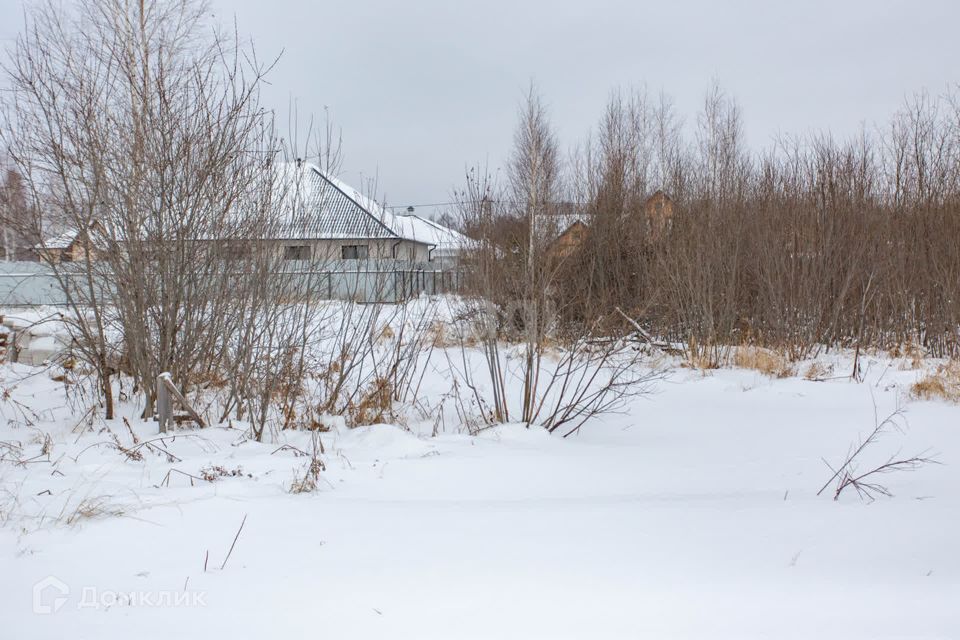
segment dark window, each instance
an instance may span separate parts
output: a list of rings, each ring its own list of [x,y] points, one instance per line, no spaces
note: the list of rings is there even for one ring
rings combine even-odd
[[[310,247],[305,245],[292,245],[285,247],[284,258],[286,260],[310,260],[311,256]]]
[[[341,256],[343,260],[356,259],[368,259],[368,245],[343,245],[342,247]]]
[[[229,244],[224,247],[223,254],[225,259],[230,260],[238,260],[247,259],[250,255],[250,247],[245,244]]]

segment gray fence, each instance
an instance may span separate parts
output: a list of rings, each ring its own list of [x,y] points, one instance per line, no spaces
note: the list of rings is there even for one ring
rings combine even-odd
[[[308,292],[311,296],[323,299],[350,300],[360,302],[397,302],[423,294],[433,295],[458,291],[462,281],[462,272],[453,268],[440,269],[431,263],[412,263],[401,261],[364,261],[346,260],[324,263],[321,268],[309,263],[289,262],[283,270],[275,274],[279,287],[295,296]]]
[[[314,299],[329,299],[350,300],[364,303],[379,302],[397,302],[423,294],[432,295],[458,291],[462,281],[462,273],[451,265],[438,265],[434,263],[412,263],[401,261],[365,261],[347,260],[325,263],[321,266],[311,263],[291,261],[275,274],[277,285],[292,296],[308,296]],[[46,265],[35,262],[0,262],[0,306],[66,305],[67,300],[60,282]],[[243,273],[237,273],[236,278],[243,278]],[[67,286],[76,286],[76,280]]]
[[[66,304],[66,299],[59,281],[54,277],[49,268],[39,262],[0,262],[0,304],[7,306],[32,305],[59,305]]]

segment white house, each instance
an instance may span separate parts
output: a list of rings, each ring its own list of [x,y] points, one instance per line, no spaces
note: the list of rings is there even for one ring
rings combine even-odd
[[[313,164],[297,161],[278,165],[274,178],[275,202],[274,215],[250,232],[260,234],[257,240],[268,240],[288,260],[323,262],[346,260],[396,260],[414,264],[433,263],[439,268],[454,266],[458,255],[467,245],[468,239],[458,232],[412,214],[402,215],[393,214],[352,187],[325,173]],[[38,244],[34,250],[57,262],[82,259],[76,231],[68,231]]]
[[[377,260],[392,259],[415,263],[436,262],[443,265],[452,265],[469,240],[459,232],[412,214],[394,214],[335,177],[326,174],[312,163],[299,162],[282,164],[278,172],[278,184],[281,214],[279,223],[266,239],[275,240],[283,246],[284,256],[292,260]]]
[[[468,237],[455,230],[428,219],[417,216],[411,213],[393,214],[394,227],[401,236],[429,246],[428,255],[428,261],[439,263],[443,266],[456,264],[462,253],[468,249],[471,241]]]

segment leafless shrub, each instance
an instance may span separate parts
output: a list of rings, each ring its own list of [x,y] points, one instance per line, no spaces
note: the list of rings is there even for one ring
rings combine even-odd
[[[0,164],[0,170],[5,169],[5,174],[0,184],[0,221],[3,225],[2,238],[2,247],[4,259],[8,261],[31,261],[37,259],[33,248],[41,240],[32,223],[36,213],[31,210],[27,188],[22,177],[15,167],[4,167]]]
[[[503,186],[483,170],[471,170],[459,199],[465,227],[473,232],[476,244],[466,260],[470,268],[469,294],[454,301],[456,322],[450,327],[459,341],[459,355],[446,357],[458,396],[457,409],[466,418],[488,425],[514,421],[541,425],[566,436],[574,433],[591,417],[620,409],[630,396],[643,393],[656,374],[641,367],[642,351],[624,332],[610,333],[610,319],[603,314],[573,328],[562,322],[563,311],[572,298],[563,294],[565,256],[552,245],[563,226],[565,207],[561,199],[566,187],[555,135],[540,97],[531,89],[520,109],[513,150]]]
[[[302,415],[306,424],[322,423],[325,415],[345,416],[349,427],[397,419],[396,405],[415,403],[423,376],[427,369],[434,348],[430,330],[436,314],[434,303],[416,300],[392,304],[329,303],[320,323],[322,328],[309,353]]]
[[[841,464],[835,468],[823,460],[833,474],[816,495],[821,495],[833,483],[834,500],[837,500],[845,489],[852,488],[861,499],[872,501],[880,495],[889,497],[893,495],[888,488],[880,482],[880,477],[893,472],[914,470],[928,464],[936,464],[936,460],[925,452],[912,456],[903,456],[899,453],[891,455],[880,464],[870,465],[863,470],[860,465],[862,454],[879,441],[882,435],[891,430],[901,432],[905,427],[903,411],[899,408],[881,421],[874,405],[874,427],[868,436],[851,445],[846,456]]]
[[[114,0],[77,0],[67,7],[40,5],[29,12],[27,28],[5,70],[14,88],[4,105],[6,144],[27,192],[33,233],[45,237],[60,231],[74,232],[73,253],[67,256],[50,247],[40,251],[69,300],[63,320],[72,334],[73,352],[93,374],[107,419],[113,416],[115,385],[127,375],[146,418],[153,415],[156,376],[166,371],[212,422],[233,417],[249,421],[254,436],[311,423],[308,373],[317,356],[311,350],[337,320],[316,302],[323,256],[314,256],[298,274],[289,272],[276,242],[288,227],[312,213],[303,195],[301,163],[280,163],[284,155],[301,157],[296,132],[281,146],[270,112],[261,107],[258,94],[271,65],[259,61],[252,46],[210,25],[204,3],[192,0],[156,0],[132,5]],[[397,394],[406,394],[414,370],[406,365],[410,342],[387,360],[388,372],[372,372],[370,365],[377,354],[364,322],[340,324],[350,331],[326,368],[332,387],[320,392],[327,411],[338,414],[361,397],[373,377],[386,376]],[[324,131],[308,134],[306,144],[329,173],[337,171],[340,141],[328,120]],[[378,305],[356,312],[372,323],[380,316]]]
[[[232,372],[228,384],[229,394],[221,409],[221,418],[225,419],[233,410],[238,418],[249,417],[255,439],[262,440],[271,425],[278,429],[293,428],[300,425],[305,412],[304,407],[308,371],[311,363],[309,348],[318,338],[322,322],[315,307],[307,303],[292,305],[271,303],[271,296],[265,296],[257,306],[257,313],[245,323],[245,331],[224,355],[227,370]]]

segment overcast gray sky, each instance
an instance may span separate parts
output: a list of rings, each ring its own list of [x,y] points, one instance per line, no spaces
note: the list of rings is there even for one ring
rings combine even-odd
[[[750,144],[762,146],[776,133],[828,129],[841,136],[855,131],[861,122],[885,121],[907,95],[925,87],[935,93],[960,80],[960,3],[956,0],[791,0],[571,1],[488,0],[466,3],[450,0],[366,1],[214,0],[214,12],[223,21],[238,20],[240,32],[253,38],[263,58],[283,53],[265,100],[285,115],[290,99],[296,99],[301,113],[321,113],[326,105],[344,133],[344,180],[358,184],[361,176],[378,175],[379,190],[394,206],[446,201],[467,163],[486,160],[499,167],[509,147],[517,104],[531,78],[545,96],[564,145],[576,142],[595,124],[612,87],[638,85],[671,94],[686,120],[691,121],[712,78],[741,102]],[[21,0],[0,0],[0,40],[14,37],[21,21]]]

